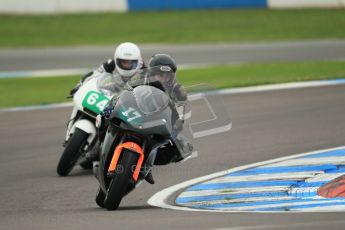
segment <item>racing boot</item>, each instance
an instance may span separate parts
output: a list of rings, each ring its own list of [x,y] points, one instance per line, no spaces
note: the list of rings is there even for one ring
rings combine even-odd
[[[152,175],[151,171],[146,175],[145,179],[148,183],[153,184],[155,184],[155,182]]]

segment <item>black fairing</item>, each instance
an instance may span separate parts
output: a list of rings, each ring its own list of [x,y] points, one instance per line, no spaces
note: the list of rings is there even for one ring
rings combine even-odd
[[[168,143],[172,130],[172,109],[170,106],[170,98],[161,90],[153,86],[146,85],[142,86],[138,86],[132,91],[123,91],[119,96],[109,120],[109,126],[101,149],[100,164],[98,170],[99,175],[98,178],[102,189],[105,191],[111,179],[107,176],[107,171],[109,166],[115,149],[118,144],[129,141],[137,143],[144,151],[145,156],[143,165],[139,175],[139,180],[143,179],[149,171],[154,163],[156,155],[156,149],[160,146]]]
[[[122,92],[117,102],[110,118],[110,120],[118,124],[120,120],[124,129],[127,129],[142,135],[160,135],[169,138],[172,131],[172,116],[173,112],[169,104],[170,98],[161,89],[151,86],[146,85],[137,87],[132,91],[126,91]]]

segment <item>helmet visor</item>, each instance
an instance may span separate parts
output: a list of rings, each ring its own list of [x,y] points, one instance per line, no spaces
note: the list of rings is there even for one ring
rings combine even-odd
[[[132,70],[137,68],[138,64],[138,60],[131,60],[121,59],[117,59],[116,61],[116,65],[120,68],[124,70]]]
[[[173,80],[171,79],[174,79],[174,75],[176,74],[172,73],[162,73],[156,72],[158,73],[154,73],[153,77],[157,80],[163,83],[169,82]]]
[[[164,84],[174,82],[176,76],[172,69],[168,66],[157,66],[149,68],[149,76],[151,79],[152,80],[158,81]]]

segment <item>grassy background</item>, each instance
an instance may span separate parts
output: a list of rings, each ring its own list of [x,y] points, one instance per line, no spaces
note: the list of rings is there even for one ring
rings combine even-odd
[[[73,14],[46,16],[20,16],[0,15],[0,47],[23,47],[46,46],[115,44],[125,41],[130,41],[138,43],[174,43],[219,42],[268,41],[279,40],[345,38],[345,9],[313,9],[293,10],[243,9],[241,10],[212,10],[190,11],[146,12],[87,14]]]
[[[239,87],[278,83],[315,80],[321,80],[341,78],[345,78],[345,61],[314,61],[308,62],[304,61],[304,62],[269,63],[261,64],[245,64],[196,69],[185,70],[178,73],[178,78],[184,86],[188,86],[202,82],[211,84],[219,88]]]
[[[210,10],[188,11],[141,12],[121,13],[79,14],[22,16],[0,15],[0,47],[32,47],[117,44],[126,41],[132,41],[140,44],[147,43],[165,43],[244,42],[293,40],[310,39],[345,39],[345,9],[339,9],[269,10],[265,9],[243,9],[239,10]],[[205,68],[179,71],[178,76],[180,82],[187,86],[204,82],[210,83],[219,88],[235,87],[297,81],[340,78],[345,77],[345,61],[325,61],[323,62],[295,62],[268,64],[248,64]],[[9,107],[63,102],[71,100],[65,99],[71,89],[80,78],[80,76],[67,76],[66,77],[15,79],[0,79],[0,107]]]
[[[185,70],[180,70],[177,75],[179,82],[188,87],[195,84],[204,83],[211,84],[218,88],[223,88],[255,85],[288,82],[327,79],[345,78],[345,61],[320,61],[318,62],[295,62],[268,64],[247,64],[224,66],[218,66],[205,68]],[[0,79],[0,91],[3,96],[0,97],[0,107],[7,107],[65,102],[71,100],[66,99],[70,91],[80,79],[80,76],[67,76],[65,77],[40,78]]]

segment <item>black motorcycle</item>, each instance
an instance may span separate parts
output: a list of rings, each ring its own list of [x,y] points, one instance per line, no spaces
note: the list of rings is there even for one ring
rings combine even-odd
[[[94,163],[94,173],[100,184],[98,192],[96,196],[96,203],[101,207],[109,210],[113,210],[117,209],[123,197],[129,193],[141,183],[150,172],[154,164],[166,164],[170,162],[170,156],[174,151],[178,151],[179,147],[172,147],[168,154],[163,151],[166,146],[174,146],[172,137],[174,130],[174,125],[176,121],[176,112],[170,98],[162,88],[153,84],[148,84],[144,85],[140,85],[131,90],[126,90],[121,93],[114,104],[114,108],[108,120],[98,115],[96,124],[100,129],[107,121],[107,128],[103,143],[101,147],[100,161]],[[181,154],[185,160],[191,155],[190,148],[186,153]]]

